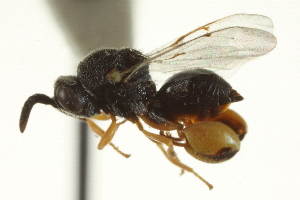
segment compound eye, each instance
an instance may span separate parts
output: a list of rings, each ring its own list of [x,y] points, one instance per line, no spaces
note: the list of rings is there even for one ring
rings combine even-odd
[[[60,86],[56,89],[55,95],[58,102],[64,109],[72,113],[80,113],[83,111],[83,107],[80,101],[80,100],[74,91],[74,90],[69,87],[63,86],[64,85]]]
[[[220,122],[216,122],[210,121],[208,122],[204,122],[193,124],[185,128],[183,131],[187,140],[186,144],[185,149],[188,153],[197,159],[205,162],[212,163],[217,163],[225,161],[231,158],[239,151],[240,147],[240,141],[238,137],[234,131],[230,127]]]

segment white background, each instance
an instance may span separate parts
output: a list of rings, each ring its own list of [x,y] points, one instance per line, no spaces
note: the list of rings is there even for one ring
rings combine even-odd
[[[299,107],[300,95],[299,74],[300,54],[299,1],[269,1],[264,0],[254,1],[180,1],[168,0],[152,1],[132,0],[134,48],[148,52],[197,27],[220,18],[237,13],[249,13],[265,15],[273,19],[278,45],[271,53],[248,63],[228,80],[237,91],[244,96],[245,100],[231,106],[248,121],[249,132],[242,143],[242,150],[231,160],[221,164],[205,164],[194,159],[181,149],[176,149],[182,162],[192,167],[215,187],[210,192],[205,185],[191,174],[179,176],[180,170],[167,161],[156,146],[144,137],[132,124],[128,123],[120,128],[114,141],[122,150],[132,154],[131,159],[125,159],[108,147],[99,152],[96,148],[99,139],[95,138],[92,133],[90,139],[93,164],[89,170],[89,199],[255,199],[299,199],[300,161]],[[65,39],[64,34],[55,21],[45,1],[26,0],[28,1],[2,1],[0,7],[0,78],[1,90],[0,163],[0,199],[74,199],[76,195],[76,181],[77,165],[75,144],[77,144],[75,119],[65,116],[49,106],[35,105],[26,130],[23,135],[19,133],[18,123],[21,107],[28,96],[38,92],[52,96],[53,92],[52,84],[59,75],[75,74],[74,68],[81,58],[77,58]]]

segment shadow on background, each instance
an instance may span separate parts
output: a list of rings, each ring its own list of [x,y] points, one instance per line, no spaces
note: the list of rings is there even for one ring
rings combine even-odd
[[[70,42],[71,47],[76,50],[76,53],[83,54],[85,55],[91,51],[98,48],[118,48],[131,45],[132,43],[131,28],[132,30],[131,21],[131,16],[130,1],[128,0],[74,0],[67,0],[63,1],[57,0],[49,0],[48,3],[52,8],[55,18],[65,32],[67,41]]]

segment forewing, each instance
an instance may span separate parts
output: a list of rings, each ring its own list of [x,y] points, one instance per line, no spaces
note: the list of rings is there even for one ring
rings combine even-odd
[[[213,69],[232,69],[242,59],[250,57],[255,57],[263,55],[271,51],[276,45],[276,39],[271,33],[273,29],[273,22],[267,17],[259,15],[240,14],[236,14],[213,22],[198,28],[184,35],[162,47],[153,51],[146,55],[150,58],[145,62],[151,63],[150,68],[151,71],[168,72],[178,71],[198,67]]]
[[[166,52],[152,60],[150,68],[153,71],[169,72],[193,68],[224,69],[232,69],[239,60],[251,57],[255,57],[263,55],[271,51],[276,45],[276,38],[271,33],[258,29],[242,27],[233,27],[224,29],[201,36],[191,41],[185,43],[173,49],[172,51]]]
[[[147,54],[148,59],[139,64],[128,69],[124,73],[131,72],[124,81],[127,81],[133,73],[145,65],[150,64],[150,71],[155,72],[174,72],[194,68],[206,68],[212,70],[231,69],[237,66],[242,61],[248,60],[250,58],[263,55],[271,51],[276,45],[277,41],[275,37],[272,33],[273,29],[273,24],[271,19],[265,16],[252,14],[237,14],[223,18],[200,27],[190,32]]]
[[[265,16],[253,14],[235,14],[215,21],[207,24],[196,29],[182,36],[147,54],[150,58],[177,45],[179,45],[187,42],[205,34],[230,27],[245,27],[259,29],[264,30],[271,33],[273,32],[273,23],[271,19]]]

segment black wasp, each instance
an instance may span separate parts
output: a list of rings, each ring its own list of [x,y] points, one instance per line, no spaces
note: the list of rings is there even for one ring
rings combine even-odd
[[[138,51],[130,48],[97,50],[91,53],[78,64],[77,76],[60,76],[54,84],[54,97],[51,98],[43,94],[35,94],[29,97],[23,107],[20,119],[20,131],[24,133],[32,107],[37,103],[50,105],[68,115],[87,121],[92,130],[102,137],[97,148],[102,149],[108,144],[124,156],[129,156],[116,148],[111,142],[114,135],[120,125],[127,121],[134,123],[143,134],[158,146],[169,160],[184,171],[191,172],[207,184],[211,190],[212,186],[189,167],[181,163],[174,151],[174,146],[184,147],[189,154],[202,161],[212,163],[220,162],[230,159],[239,151],[240,143],[247,131],[246,122],[235,112],[227,108],[231,103],[240,101],[244,98],[236,91],[222,78],[211,70],[220,70],[233,69],[241,60],[266,54],[276,47],[276,39],[272,33],[273,25],[272,20],[265,16],[248,14],[236,14],[213,22],[198,28],[184,35],[162,47],[145,55]],[[158,91],[148,71],[171,72],[179,72],[170,77]],[[105,132],[90,119],[106,119],[111,118],[111,124]],[[159,130],[159,134],[152,133],[144,129],[140,119],[153,128]],[[178,137],[172,137],[169,131],[177,130]],[[120,117],[125,120],[117,123],[116,117]]]

